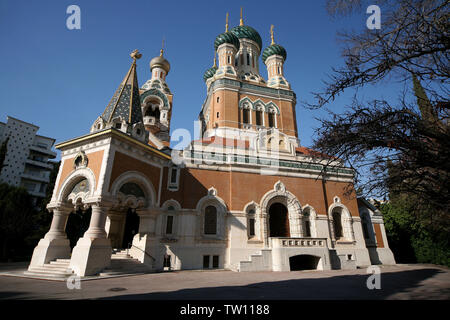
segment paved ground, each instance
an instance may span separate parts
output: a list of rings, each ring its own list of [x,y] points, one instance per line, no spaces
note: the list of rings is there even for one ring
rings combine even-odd
[[[249,299],[254,300],[268,299],[272,300],[313,299],[336,299],[340,300],[359,299],[439,299],[450,300],[450,269],[429,265],[398,265],[396,266],[382,266],[381,271],[381,290],[369,290],[366,285],[369,276],[364,269],[349,271],[340,271],[257,272],[239,273],[228,271],[185,271],[140,275],[117,278],[81,281],[81,289],[68,290],[66,282],[30,279],[7,276],[0,276],[0,299],[157,299],[220,300],[224,299],[241,300]]]

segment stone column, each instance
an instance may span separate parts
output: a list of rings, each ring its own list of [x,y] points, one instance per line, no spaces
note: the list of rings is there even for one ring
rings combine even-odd
[[[107,234],[108,240],[109,238],[111,242],[111,246],[114,248],[120,248],[121,246],[121,242],[123,231],[123,225],[125,221],[125,216],[124,214],[119,212],[109,211],[107,217],[105,230]]]
[[[162,257],[158,257],[158,248],[160,245],[159,240],[156,236],[156,218],[163,212],[156,208],[148,208],[146,209],[137,209],[136,212],[140,218],[139,231],[135,236],[133,240],[132,246],[129,252],[131,256],[153,269],[155,269],[158,265],[162,263]],[[161,263],[157,263],[159,259]]]
[[[79,239],[73,250],[70,266],[75,273],[80,276],[94,275],[97,274],[110,265],[112,250],[110,241],[107,237],[105,229],[105,225],[108,209],[103,203],[92,203],[92,213],[89,227],[82,238]]]
[[[70,243],[66,235],[65,230],[69,214],[73,208],[73,207],[62,204],[60,206],[48,209],[54,212],[50,229],[34,249],[32,258],[30,263],[30,267],[36,267],[41,266],[55,259],[65,259],[70,258]]]

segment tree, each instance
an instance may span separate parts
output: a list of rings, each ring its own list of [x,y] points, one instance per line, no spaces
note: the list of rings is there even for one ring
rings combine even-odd
[[[7,152],[7,148],[9,140],[10,137],[8,136],[2,143],[0,147],[0,174],[2,170],[6,165],[4,165],[4,161],[6,157]]]
[[[35,212],[33,208],[32,198],[24,188],[12,186],[2,183],[0,186],[0,230],[1,256],[2,260],[6,260],[20,254],[23,254],[24,242],[25,237],[29,235],[33,227],[32,223]]]

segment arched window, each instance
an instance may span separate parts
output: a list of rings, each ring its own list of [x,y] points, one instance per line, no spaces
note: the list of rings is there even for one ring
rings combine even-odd
[[[248,221],[247,229],[248,233],[248,237],[251,238],[255,237],[256,234],[255,229],[256,222],[255,217],[255,209],[253,206],[248,209],[247,210],[247,214],[248,218],[247,223]]]
[[[343,232],[341,216],[341,212],[336,210],[332,212],[333,222],[333,223],[335,238],[337,240],[343,238]]]
[[[305,212],[307,213],[304,213],[304,236],[307,237],[311,237],[311,227],[310,216],[309,212]]]
[[[256,113],[256,125],[260,126],[264,125],[262,123],[262,112],[261,110],[257,110]]]
[[[250,123],[250,110],[248,109],[243,109],[243,123],[246,124]]]
[[[231,56],[227,56],[228,65],[229,64],[231,64]]]
[[[275,128],[275,122],[274,115],[275,117],[274,113],[271,113],[271,111],[268,115],[269,127],[273,128],[274,126]]]
[[[246,56],[247,60],[247,65],[250,65],[250,56],[247,52]]]
[[[208,206],[205,208],[204,221],[204,234],[209,235],[215,235],[217,232],[217,210],[215,206]]]

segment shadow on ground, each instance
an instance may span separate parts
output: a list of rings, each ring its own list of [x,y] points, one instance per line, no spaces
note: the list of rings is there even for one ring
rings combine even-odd
[[[443,272],[437,269],[422,269],[408,271],[381,273],[381,289],[368,290],[366,283],[370,274],[364,275],[346,275],[321,278],[297,279],[273,282],[264,282],[241,286],[202,287],[204,288],[185,289],[168,292],[159,292],[140,294],[117,295],[113,297],[101,298],[107,300],[114,299],[135,300],[148,299],[163,300],[193,300],[197,299],[206,300],[216,300],[229,299],[233,300],[260,299],[276,300],[321,299],[346,300],[351,299],[385,299],[394,294],[407,291],[419,287],[419,283]],[[430,299],[449,299],[450,291],[434,288],[430,294]],[[426,296],[419,299],[427,299]]]

